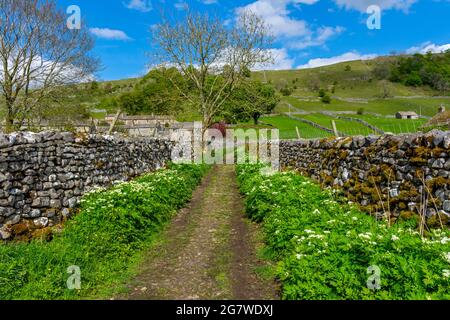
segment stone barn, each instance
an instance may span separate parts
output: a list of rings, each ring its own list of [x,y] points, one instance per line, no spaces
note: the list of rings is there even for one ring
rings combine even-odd
[[[419,119],[419,115],[415,112],[410,111],[406,112],[397,112],[395,116],[396,116],[397,119]]]

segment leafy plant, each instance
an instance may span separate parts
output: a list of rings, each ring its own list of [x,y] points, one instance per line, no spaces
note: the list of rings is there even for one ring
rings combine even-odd
[[[434,230],[422,239],[417,231],[415,222],[400,222],[389,228],[385,224],[362,212],[340,195],[339,191],[330,189],[325,191],[305,177],[289,172],[266,176],[262,175],[260,166],[242,165],[237,168],[238,178],[241,190],[246,196],[246,212],[251,219],[262,223],[268,252],[273,259],[278,262],[275,274],[281,281],[283,290],[281,295],[285,299],[355,299],[450,299],[450,232],[441,230]],[[380,268],[380,290],[369,289],[367,285],[370,274],[367,269],[372,266]]]
[[[207,166],[181,165],[172,165],[167,169],[158,171],[143,176],[131,182],[121,182],[109,190],[99,189],[87,194],[82,201],[80,214],[66,224],[64,231],[49,243],[36,240],[29,244],[20,243],[4,245],[0,245],[0,299],[73,299],[98,296],[113,284],[117,284],[129,277],[131,273],[130,267],[139,260],[141,251],[151,244],[152,240],[161,228],[190,198],[193,190],[207,170]],[[68,277],[67,268],[74,265],[81,268],[81,290],[68,290],[66,284]]]

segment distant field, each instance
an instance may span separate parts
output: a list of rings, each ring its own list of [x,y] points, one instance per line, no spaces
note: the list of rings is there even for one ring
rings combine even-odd
[[[303,122],[294,120],[289,118],[285,116],[276,116],[272,117],[264,117],[260,121],[272,125],[280,130],[280,139],[297,139],[296,126],[299,129],[301,138],[307,139],[318,138],[324,138],[332,135],[324,131],[316,128]]]
[[[331,104],[325,104],[321,102],[315,102],[303,101],[292,96],[290,97],[283,97],[283,101],[299,109],[312,112],[323,111],[357,111],[361,108],[363,108],[365,112],[377,113],[377,114],[394,116],[397,111],[413,111],[419,114],[431,117],[436,114],[440,105],[443,104],[450,107],[450,98],[410,98],[412,99],[404,98],[378,99],[365,103],[347,102],[333,99]],[[288,112],[288,108],[286,105],[280,104],[281,112]]]
[[[280,130],[280,139],[297,139],[296,126],[299,129],[301,138],[307,139],[322,138],[333,136],[331,134],[300,121],[290,118],[286,116],[280,115],[281,116],[265,117],[261,119],[261,123],[269,124]],[[367,115],[359,116],[352,116],[350,117],[362,119],[386,132],[390,132],[396,134],[417,132],[420,126],[424,124],[427,120],[423,119],[417,120],[400,120],[393,118],[384,118]],[[332,130],[331,120],[335,121],[339,132],[349,136],[361,135],[365,136],[376,133],[369,128],[357,122],[340,119],[336,119],[320,114],[312,114],[308,115],[295,115],[295,117],[306,119],[314,122]],[[240,127],[252,127],[249,125],[243,125]]]
[[[347,135],[362,135],[366,136],[375,133],[371,129],[357,122],[340,119],[336,119],[322,114],[309,114],[311,115],[299,116],[295,116],[297,117],[312,121],[325,127],[332,129],[332,125],[331,121],[334,120],[338,131]]]
[[[373,125],[386,132],[396,133],[410,133],[417,132],[420,127],[428,121],[425,119],[412,120],[389,118],[377,117],[366,115],[353,115],[350,117],[359,118],[364,120]]]

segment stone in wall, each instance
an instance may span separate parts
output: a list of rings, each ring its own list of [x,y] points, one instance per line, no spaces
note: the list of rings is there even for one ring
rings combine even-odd
[[[93,135],[80,137],[68,132],[49,132],[38,133],[23,132],[6,135],[0,134],[0,239],[9,239],[14,231],[14,226],[24,223],[34,228],[42,228],[60,223],[64,219],[70,217],[83,194],[99,186],[109,186],[115,181],[125,181],[140,174],[157,169],[170,160],[171,155],[172,143],[165,140],[130,138]]]
[[[280,143],[280,160],[282,167],[288,167],[293,168],[317,180],[324,186],[338,187],[344,190],[348,199],[361,205],[362,209],[371,214],[378,216],[383,216],[388,212],[395,218],[401,216],[405,218],[415,217],[418,213],[422,205],[428,207],[425,211],[430,224],[440,223],[442,217],[450,216],[450,132],[434,130],[426,134],[391,135],[363,137],[333,138],[318,140],[284,141]]]

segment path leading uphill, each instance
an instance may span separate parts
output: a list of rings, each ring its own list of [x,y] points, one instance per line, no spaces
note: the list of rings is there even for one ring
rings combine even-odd
[[[257,258],[258,248],[261,244],[259,227],[245,219],[244,214],[243,201],[238,190],[234,166],[216,166],[205,179],[200,187],[196,190],[188,207],[180,211],[178,215],[164,233],[160,242],[149,251],[148,256],[141,267],[140,275],[127,286],[131,293],[118,298],[125,299],[197,300],[224,299],[250,300],[255,299],[277,299],[277,287],[271,279],[264,279],[260,275],[266,266]]]

